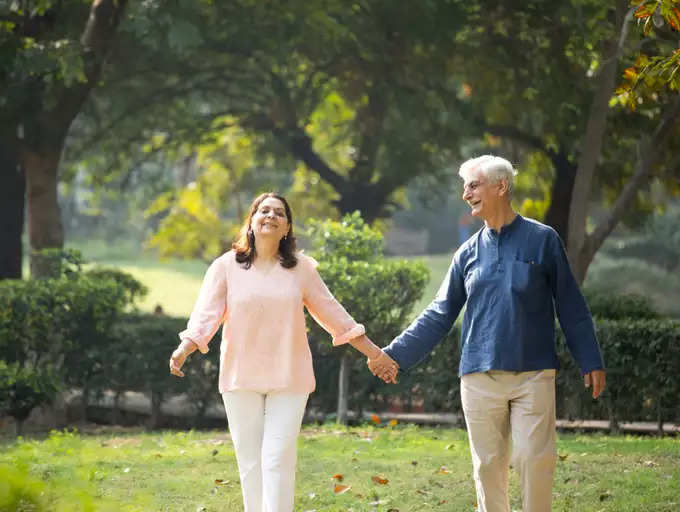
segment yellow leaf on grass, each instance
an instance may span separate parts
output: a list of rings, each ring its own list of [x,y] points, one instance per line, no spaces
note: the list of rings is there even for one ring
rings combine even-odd
[[[398,420],[397,419],[393,419],[389,421],[389,426],[394,427],[398,424]]]
[[[439,473],[442,474],[448,474],[452,472],[445,466],[441,466],[440,470],[439,468]]]

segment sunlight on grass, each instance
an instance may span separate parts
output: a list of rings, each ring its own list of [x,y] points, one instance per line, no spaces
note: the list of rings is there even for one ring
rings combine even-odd
[[[240,489],[233,448],[226,432],[188,432],[85,435],[54,432],[45,440],[21,439],[0,444],[0,470],[22,467],[28,476],[45,494],[41,499],[50,506],[43,510],[111,510],[113,504],[120,511],[155,510],[172,511],[199,510],[232,512],[242,510]],[[475,497],[467,437],[464,430],[424,428],[398,425],[394,427],[367,425],[350,428],[327,424],[320,426],[305,426],[299,440],[299,457],[296,490],[296,510],[341,511],[386,511],[391,508],[402,511],[474,511]],[[680,508],[680,439],[645,437],[565,434],[559,437],[553,511],[578,511],[627,512],[649,510],[670,512]],[[521,509],[516,474],[511,477],[511,509]],[[349,487],[342,495],[333,491],[338,484]]]

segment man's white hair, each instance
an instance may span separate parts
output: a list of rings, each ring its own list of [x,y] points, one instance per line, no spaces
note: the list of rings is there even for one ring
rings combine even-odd
[[[458,174],[464,179],[468,177],[470,172],[476,169],[480,170],[483,176],[489,180],[497,182],[503,179],[507,179],[509,191],[512,192],[514,178],[517,174],[517,171],[507,159],[493,155],[483,155],[466,161],[460,166]]]

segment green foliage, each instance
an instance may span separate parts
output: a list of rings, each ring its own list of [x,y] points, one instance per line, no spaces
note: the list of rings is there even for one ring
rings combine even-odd
[[[17,363],[8,364],[0,359],[0,414],[12,416],[19,424],[24,421],[35,407],[51,401],[57,393],[59,382],[50,369],[22,367]]]
[[[148,293],[148,288],[133,277],[129,273],[112,268],[94,267],[86,272],[86,276],[96,280],[110,280],[116,283],[125,293],[125,301],[131,305],[144,298]]]
[[[107,363],[102,372],[102,387],[106,386],[119,392],[132,391],[142,391],[151,396],[153,406],[159,408],[164,399],[175,393],[187,393],[194,413],[195,423],[199,423],[208,406],[214,402],[217,397],[217,377],[219,370],[219,350],[215,350],[221,340],[218,332],[212,340],[213,350],[207,355],[193,354],[184,365],[185,378],[181,379],[169,374],[168,362],[172,352],[179,342],[178,333],[186,328],[187,319],[148,314],[126,314],[117,321],[113,329],[110,346],[104,348],[104,353]]]
[[[633,22],[642,27],[643,36],[652,40],[656,44],[646,44],[638,54],[634,64],[626,69],[623,74],[623,81],[616,90],[616,94],[611,101],[612,105],[619,103],[634,111],[645,100],[656,102],[659,94],[667,92],[677,93],[680,89],[680,51],[677,47],[678,37],[680,30],[680,2],[676,0],[632,0],[630,5],[636,5],[633,18]]]
[[[101,378],[110,358],[112,328],[124,309],[145,290],[143,286],[128,275],[118,271],[104,270],[81,271],[82,260],[77,253],[53,251],[49,256],[50,265],[62,274],[58,277],[23,281],[13,280],[0,281],[0,358],[5,388],[7,392],[3,394],[3,410],[8,410],[19,422],[25,418],[33,407],[49,401],[59,387],[72,386],[90,390],[109,386],[109,381]]]
[[[378,231],[365,224],[358,212],[346,216],[340,221],[311,221],[309,232],[314,257],[319,261],[318,270],[324,281],[336,298],[357,321],[365,325],[368,336],[379,345],[385,345],[405,326],[415,303],[419,300],[430,274],[423,262],[388,259],[383,255],[383,237]],[[338,374],[337,356],[353,353],[342,350],[333,350],[331,358],[324,357],[330,349],[327,343],[328,336],[316,323],[309,319],[310,341],[315,359],[315,372],[317,376],[317,389],[321,391],[310,398],[315,405],[325,410],[334,402],[330,397],[337,396],[337,385],[333,381]],[[361,403],[361,398],[366,396],[375,384],[375,378],[363,368],[353,373],[352,403]],[[363,358],[355,357],[358,366],[365,364]]]
[[[339,221],[311,221],[310,238],[314,249],[313,254],[319,261],[318,270],[324,281],[336,298],[357,320],[365,325],[369,336],[379,344],[388,342],[403,328],[415,302],[419,300],[430,273],[422,262],[386,259],[382,253],[383,243],[382,235],[364,223],[359,214],[355,212]],[[321,340],[324,336],[316,323],[312,321],[310,330]]]
[[[314,257],[322,262],[328,260],[339,260],[343,258],[353,261],[361,260],[370,262],[382,257],[383,245],[383,238],[381,233],[366,224],[357,210],[351,214],[345,215],[340,222],[329,219],[323,221],[312,219],[308,220],[308,235],[314,251]]]
[[[611,319],[598,318],[596,322],[598,336],[607,368],[607,389],[601,400],[593,401],[583,390],[583,383],[580,373],[567,353],[562,339],[560,340],[562,369],[558,374],[558,416],[581,418],[607,418],[613,421],[629,420],[678,421],[680,389],[677,377],[680,373],[680,322],[673,320],[628,318],[624,319]]]
[[[593,316],[612,320],[635,319],[654,319],[660,316],[653,308],[650,299],[644,296],[633,294],[615,294],[595,291],[585,290],[588,305]]]
[[[42,496],[44,492],[45,485],[38,480],[29,476],[26,472],[14,467],[10,467],[3,464],[0,467],[0,512],[17,512],[21,511],[32,512],[41,512],[49,510]]]

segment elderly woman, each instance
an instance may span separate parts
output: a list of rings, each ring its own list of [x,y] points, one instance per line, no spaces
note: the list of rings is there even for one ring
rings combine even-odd
[[[216,259],[208,269],[187,327],[179,336],[182,341],[170,358],[170,372],[180,377],[184,375],[181,368],[187,356],[196,350],[207,353],[209,342],[220,325],[224,323],[220,352],[219,390],[222,395],[238,462],[245,512],[288,512],[293,510],[296,460],[296,443],[308,397],[315,387],[311,353],[308,345],[303,307],[307,308],[316,321],[333,336],[333,345],[350,344],[369,358],[380,362],[380,375],[385,381],[395,382],[397,365],[366,337],[363,325],[357,323],[334,298],[318,274],[315,260],[296,251],[291,210],[285,197],[266,192],[254,199],[239,238],[230,251]]]

